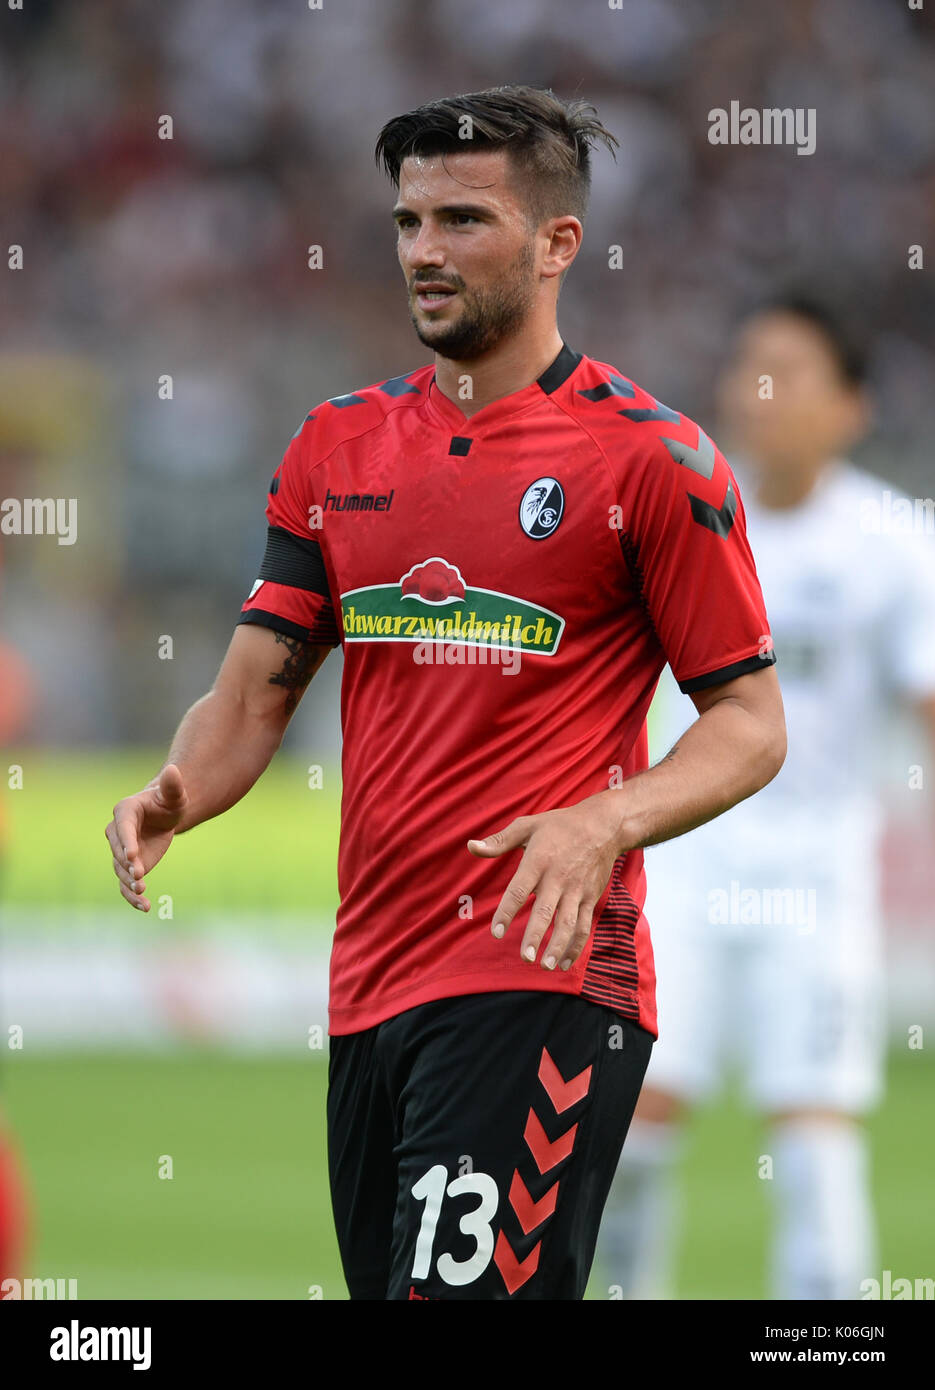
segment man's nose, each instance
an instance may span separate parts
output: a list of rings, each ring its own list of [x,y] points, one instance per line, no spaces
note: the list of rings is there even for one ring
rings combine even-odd
[[[416,237],[408,242],[405,249],[406,259],[413,270],[426,266],[440,267],[444,263],[445,253],[438,230],[433,228],[428,224],[422,224]]]

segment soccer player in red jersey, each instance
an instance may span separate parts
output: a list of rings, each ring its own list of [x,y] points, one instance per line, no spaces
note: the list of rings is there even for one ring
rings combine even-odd
[[[754,793],[776,775],[785,754],[784,722],[768,625],[732,472],[706,432],[619,373],[564,344],[556,323],[559,286],[580,248],[593,144],[616,144],[586,102],[565,103],[543,90],[513,86],[434,102],[386,124],[376,154],[399,193],[393,213],[413,324],[433,363],[313,406],[290,443],[269,489],[267,550],[213,690],[184,717],[165,767],[145,790],[118,803],[107,832],[123,897],[148,911],[144,880],[174,837],[235,804],[266,767],[306,686],[333,646],[343,644],[343,787],[338,914],[331,969],[328,1125],[332,1201],[351,1298],[581,1299],[603,1208],[656,1033],[652,952],[645,917],[642,847],[686,832]],[[700,715],[664,762],[648,770],[645,715],[666,661]]]

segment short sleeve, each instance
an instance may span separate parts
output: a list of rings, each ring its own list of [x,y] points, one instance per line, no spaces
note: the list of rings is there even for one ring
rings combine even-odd
[[[776,662],[764,602],[746,532],[745,516],[736,480],[723,455],[704,432],[681,416],[676,437],[648,439],[641,465],[627,471],[623,512],[630,526],[623,549],[636,573],[643,600],[663,650],[681,690],[687,694],[750,673]]]
[[[255,583],[242,608],[239,623],[258,624],[317,645],[337,646],[340,640],[320,539],[314,523],[321,510],[315,506],[309,478],[307,438],[304,427],[293,437],[271,482],[266,510],[268,526],[266,548]]]
[[[906,697],[923,699],[935,695],[935,542],[929,534],[886,535],[888,554],[886,568],[890,577],[889,593],[884,630],[884,665],[888,684]]]

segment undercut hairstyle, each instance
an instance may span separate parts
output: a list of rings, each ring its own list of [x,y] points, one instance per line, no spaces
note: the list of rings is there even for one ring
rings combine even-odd
[[[582,100],[562,101],[548,89],[522,85],[504,85],[479,92],[438,99],[386,122],[377,139],[375,158],[398,190],[402,162],[408,157],[444,155],[474,151],[506,151],[517,175],[529,225],[537,228],[545,219],[569,214],[584,222],[591,184],[590,150],[601,142],[613,153],[619,141],[599,123],[594,105]]]
[[[786,292],[778,294],[761,305],[751,317],[759,317],[769,314],[784,314],[800,319],[821,334],[839,369],[842,380],[849,387],[856,390],[867,382],[869,371],[868,355],[865,343],[850,320],[823,301],[807,293]]]

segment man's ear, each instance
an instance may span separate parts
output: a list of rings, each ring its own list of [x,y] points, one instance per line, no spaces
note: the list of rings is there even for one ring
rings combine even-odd
[[[870,392],[866,387],[860,386],[852,389],[845,411],[843,426],[845,437],[842,447],[842,451],[849,449],[869,432],[874,414],[874,401]]]
[[[551,219],[544,224],[540,234],[547,239],[548,246],[542,265],[540,273],[549,278],[563,275],[571,265],[580,247],[583,234],[582,224],[577,218],[569,215]]]

